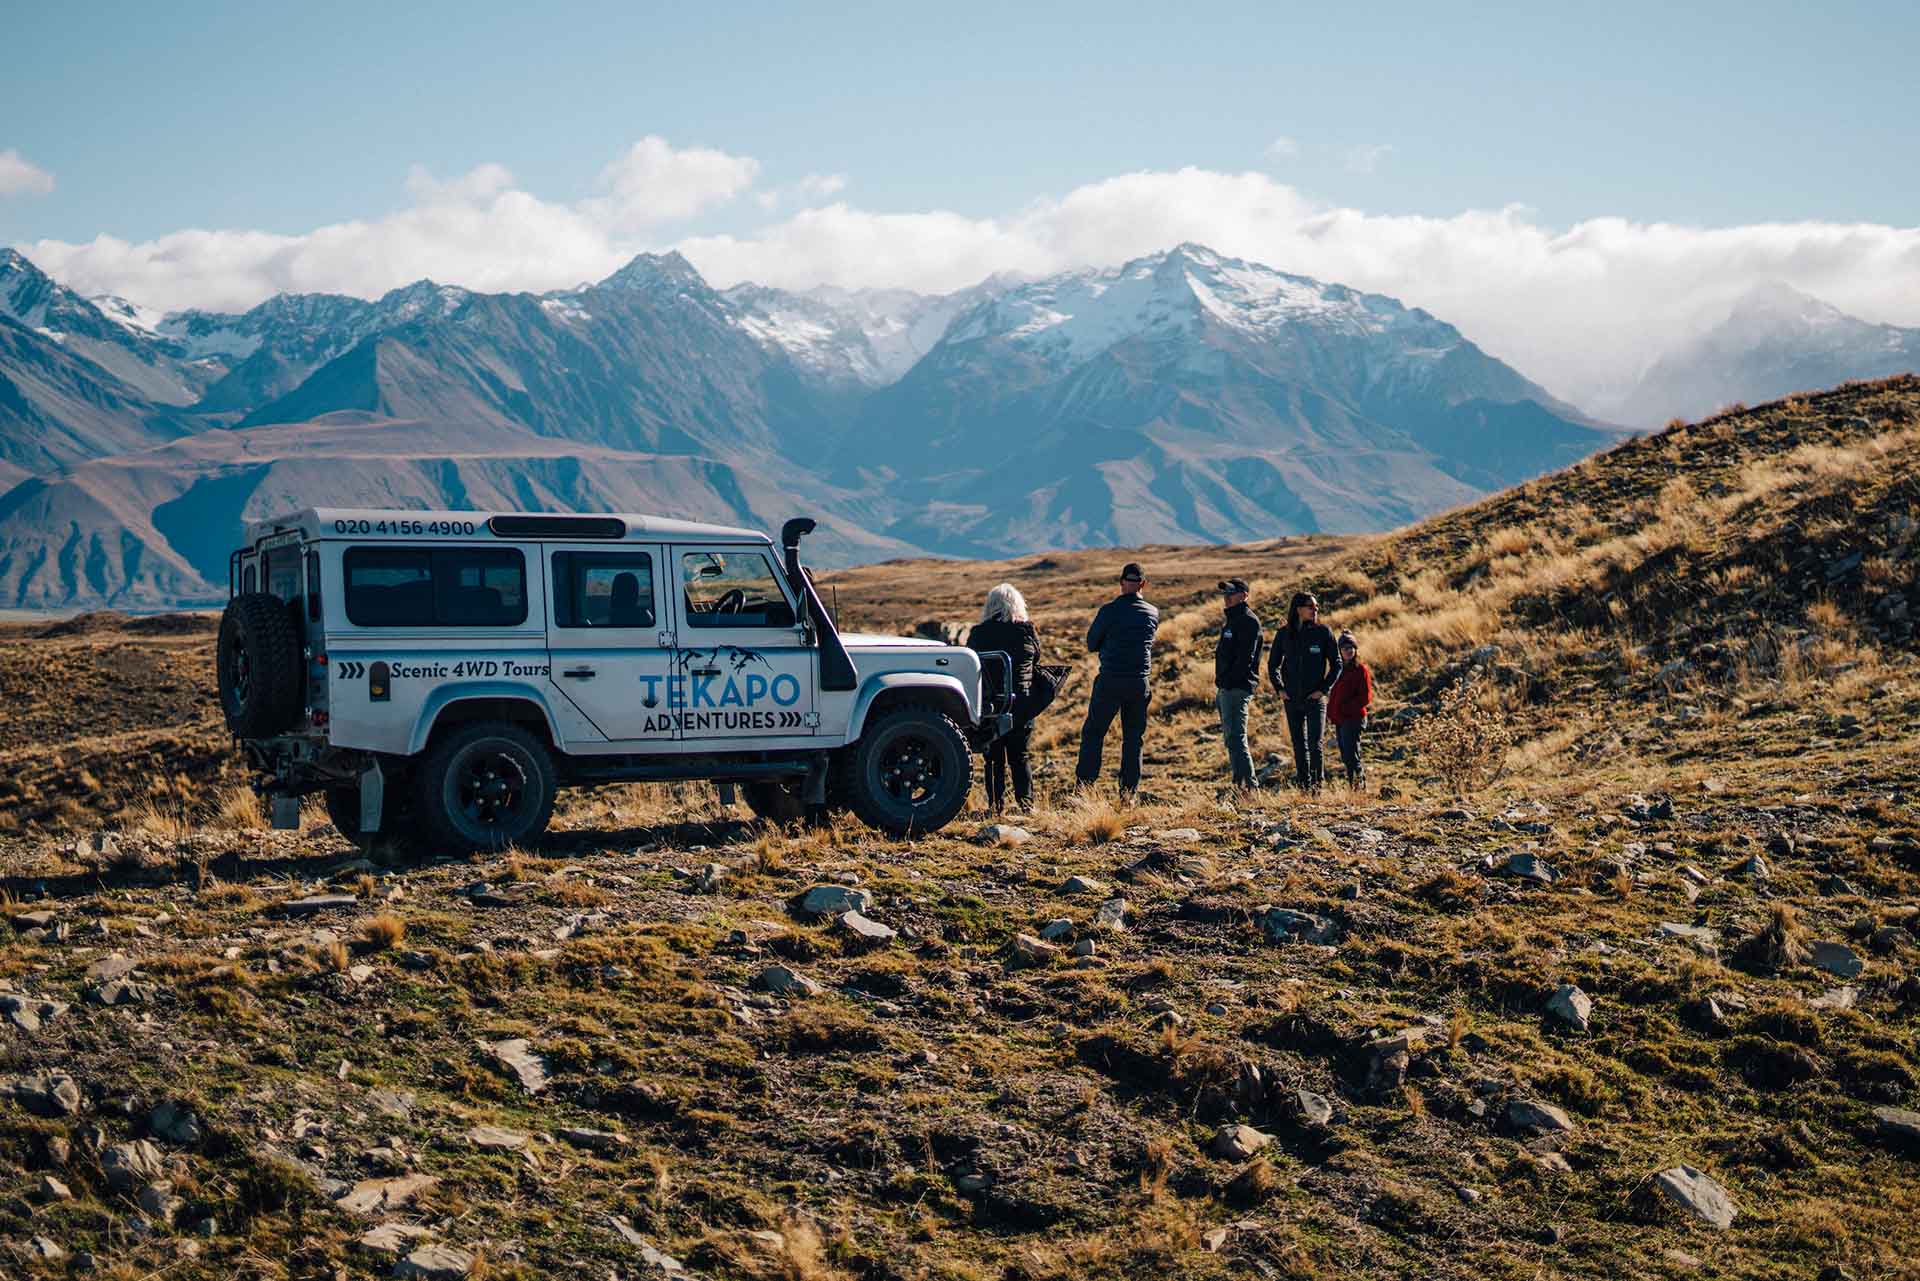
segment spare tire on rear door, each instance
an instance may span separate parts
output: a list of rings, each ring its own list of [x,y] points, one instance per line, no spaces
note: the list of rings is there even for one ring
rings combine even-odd
[[[303,690],[303,666],[300,644],[287,604],[268,593],[245,593],[232,598],[222,615],[217,651],[218,685],[226,724],[234,735],[245,738],[269,737],[290,727],[299,713]]]

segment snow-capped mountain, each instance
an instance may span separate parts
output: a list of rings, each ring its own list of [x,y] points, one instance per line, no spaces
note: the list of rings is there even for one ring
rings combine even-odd
[[[1780,282],[1756,287],[1737,300],[1721,322],[1695,340],[1663,357],[1646,372],[1616,416],[1640,427],[1655,426],[1675,417],[1696,419],[1732,402],[1761,403],[1797,391],[1825,388],[1850,379],[1872,379],[1920,369],[1920,330],[1864,321]]]
[[[242,518],[298,503],[462,506],[474,501],[547,508],[633,507],[762,525],[786,503],[823,519],[825,554],[844,561],[928,551],[962,555],[1118,542],[1244,540],[1297,531],[1385,528],[1547,469],[1606,444],[1613,435],[1484,353],[1444,321],[1393,301],[1184,245],[1119,267],[1031,280],[997,278],[954,294],[711,287],[680,254],[642,254],[602,281],[542,294],[487,294],[421,280],[375,299],[283,294],[241,314],[185,312],[158,318],[121,299],[80,299],[11,254],[0,273],[0,604],[157,604],[212,591]],[[119,367],[175,380],[172,402],[121,377]]]
[[[974,287],[944,295],[924,295],[905,290],[844,290],[827,286],[796,292],[743,283],[723,292],[740,326],[764,345],[780,349],[795,363],[830,382],[849,382],[868,387],[885,386],[899,379],[940,340],[955,317],[1018,282],[1010,278],[996,275]]]
[[[17,251],[0,248],[0,315],[102,368],[139,396],[165,406],[190,405],[215,372],[196,368],[169,344],[130,317],[152,315],[121,299],[111,299],[112,312],[51,279]]]
[[[837,479],[879,486],[898,502],[897,535],[954,554],[987,554],[1104,542],[1236,540],[1315,530],[1383,528],[1572,461],[1616,437],[1473,345],[1448,324],[1396,302],[1184,245],[1111,269],[1068,273],[1018,287],[976,304],[906,376],[869,398],[837,457]]]

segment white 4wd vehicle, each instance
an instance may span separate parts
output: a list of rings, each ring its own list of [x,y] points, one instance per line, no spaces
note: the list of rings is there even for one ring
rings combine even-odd
[[[230,561],[230,598],[219,633],[218,680],[226,721],[258,769],[277,827],[297,827],[300,796],[321,791],[335,826],[357,842],[382,832],[458,849],[496,849],[537,836],[548,824],[557,787],[644,781],[715,780],[727,802],[737,785],[756,814],[787,822],[846,807],[890,834],[939,829],[963,807],[972,782],[971,753],[1008,729],[1006,657],[973,651],[912,638],[840,634],[799,561],[798,544],[815,523],[789,520],[779,548],[754,531],[640,516],[317,509],[254,524]]]

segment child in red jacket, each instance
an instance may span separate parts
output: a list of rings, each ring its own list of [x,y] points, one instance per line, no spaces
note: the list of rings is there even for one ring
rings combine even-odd
[[[1342,665],[1341,672],[1328,697],[1327,718],[1334,726],[1347,781],[1351,787],[1360,787],[1364,773],[1360,763],[1360,740],[1373,699],[1373,683],[1370,669],[1357,658],[1357,641],[1350,632],[1343,631],[1338,638],[1337,646]]]

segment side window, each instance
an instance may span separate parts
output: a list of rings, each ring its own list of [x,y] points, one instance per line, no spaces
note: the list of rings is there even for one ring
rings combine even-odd
[[[792,627],[795,623],[794,613],[764,552],[691,552],[681,555],[688,626],[699,628]]]
[[[426,549],[396,548],[351,548],[344,555],[346,606],[349,621],[357,626],[430,626],[434,620],[431,553]]]
[[[518,550],[486,548],[435,549],[432,554],[437,624],[447,626],[517,626],[528,618],[524,558]]]
[[[257,574],[255,565],[249,561],[245,566],[242,574],[241,593],[250,594],[257,590]]]
[[[281,546],[268,551],[265,557],[265,583],[264,590],[286,603],[297,603],[302,595],[302,555],[298,546]]]
[[[368,627],[483,626],[514,626],[524,622],[528,614],[524,557],[518,550],[503,548],[434,548],[359,547],[349,549],[343,558],[348,620],[355,625]]]
[[[563,628],[650,628],[656,625],[655,591],[652,558],[646,553],[556,552],[553,557],[553,572],[556,626]]]

